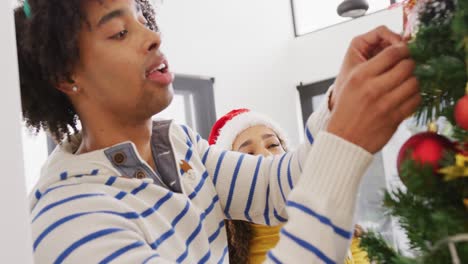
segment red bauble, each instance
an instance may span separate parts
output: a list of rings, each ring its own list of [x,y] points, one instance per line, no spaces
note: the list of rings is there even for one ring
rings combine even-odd
[[[466,130],[468,130],[468,95],[465,95],[465,96],[459,99],[455,106],[454,113],[456,122],[458,126]]]
[[[432,132],[424,132],[413,136],[403,145],[399,152],[397,161],[398,171],[400,171],[401,166],[402,162],[407,159],[411,159],[417,163],[424,165],[431,165],[434,171],[435,172],[440,169],[440,162],[447,151],[454,151],[455,148],[453,143],[448,139],[436,133]]]

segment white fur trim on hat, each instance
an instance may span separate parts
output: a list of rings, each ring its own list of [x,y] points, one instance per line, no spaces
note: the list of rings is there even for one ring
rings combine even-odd
[[[279,125],[268,117],[262,114],[249,111],[249,112],[242,113],[227,121],[225,125],[220,129],[219,135],[216,141],[216,146],[226,150],[232,150],[234,141],[239,134],[248,128],[258,125],[263,125],[273,130],[281,141],[284,149],[287,150],[287,139],[286,135],[283,131]]]

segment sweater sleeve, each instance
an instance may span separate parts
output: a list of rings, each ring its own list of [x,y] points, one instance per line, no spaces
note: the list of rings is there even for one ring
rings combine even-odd
[[[291,192],[286,207],[290,219],[280,232],[280,240],[277,246],[268,253],[267,263],[302,263],[305,259],[309,263],[338,263],[343,262],[353,234],[353,216],[355,208],[358,187],[362,176],[372,160],[372,155],[359,147],[329,133],[321,132],[318,137],[315,145],[305,163],[304,172],[295,189]]]

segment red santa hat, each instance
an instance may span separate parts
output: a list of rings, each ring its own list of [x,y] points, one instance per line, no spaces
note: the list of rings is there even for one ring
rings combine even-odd
[[[208,141],[210,145],[216,144],[215,145],[223,149],[232,150],[232,145],[237,136],[247,128],[259,125],[263,125],[273,130],[276,134],[281,142],[283,149],[287,150],[287,139],[286,135],[279,125],[268,117],[262,114],[254,112],[248,109],[242,108],[244,109],[236,109],[231,111],[216,121],[212,128]]]

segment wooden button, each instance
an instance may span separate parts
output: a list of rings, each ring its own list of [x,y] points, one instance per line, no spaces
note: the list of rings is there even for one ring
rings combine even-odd
[[[119,152],[115,154],[114,153],[113,160],[117,165],[123,164],[125,162],[126,158],[125,154],[123,152]]]
[[[139,179],[143,179],[146,178],[146,174],[145,172],[141,170],[137,170],[135,174],[135,178]]]

